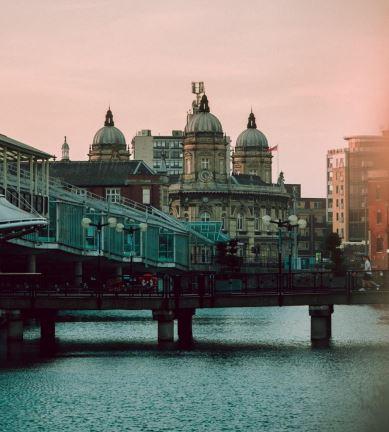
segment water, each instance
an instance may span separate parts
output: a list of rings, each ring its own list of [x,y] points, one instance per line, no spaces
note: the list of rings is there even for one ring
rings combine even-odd
[[[333,317],[333,343],[329,349],[311,349],[307,307],[295,308],[224,309],[198,311],[194,321],[194,335],[197,341],[192,351],[175,349],[163,351],[156,348],[156,323],[152,321],[150,312],[93,312],[69,314],[63,318],[69,322],[57,323],[58,349],[55,354],[43,356],[39,349],[37,327],[26,332],[22,351],[1,365],[0,372],[0,431],[110,431],[339,431],[387,431],[389,423],[387,408],[389,400],[389,311],[364,307],[336,307]]]

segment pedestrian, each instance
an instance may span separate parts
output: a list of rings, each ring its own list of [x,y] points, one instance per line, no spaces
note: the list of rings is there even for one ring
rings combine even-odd
[[[364,260],[364,274],[362,282],[362,288],[358,291],[364,291],[367,289],[372,289],[376,288],[377,290],[379,289],[379,285],[374,282],[372,276],[372,270],[371,263],[369,258],[366,254],[363,258]]]

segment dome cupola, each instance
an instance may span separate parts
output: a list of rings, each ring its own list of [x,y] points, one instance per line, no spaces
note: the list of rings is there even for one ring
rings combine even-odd
[[[237,139],[236,144],[236,148],[243,148],[263,151],[268,149],[268,142],[266,136],[262,132],[258,130],[253,112],[251,110],[248,120],[247,129],[240,134]]]
[[[93,144],[101,145],[108,144],[113,144],[126,145],[125,138],[123,134],[119,129],[114,126],[113,116],[112,112],[109,108],[106,114],[106,119],[103,127],[97,131],[95,135],[93,140]]]
[[[90,146],[90,150],[88,154],[90,161],[111,160],[129,160],[130,154],[127,148],[124,134],[117,128],[114,125],[113,115],[111,109],[109,108],[106,114],[104,126],[98,130],[94,136],[92,145]]]
[[[223,133],[222,126],[220,122],[217,117],[210,113],[210,111],[207,96],[204,94],[201,99],[198,111],[192,115],[190,117],[185,128],[185,132],[188,134],[197,133],[216,133],[221,134]]]

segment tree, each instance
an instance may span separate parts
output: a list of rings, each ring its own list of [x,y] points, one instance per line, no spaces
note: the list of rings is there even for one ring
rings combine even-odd
[[[343,252],[340,248],[342,241],[338,234],[334,232],[328,234],[325,241],[325,250],[329,253],[332,263],[332,270],[335,275],[339,276],[344,275],[345,271]]]

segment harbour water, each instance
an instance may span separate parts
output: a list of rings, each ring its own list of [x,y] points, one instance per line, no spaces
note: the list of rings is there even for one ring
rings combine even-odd
[[[177,347],[167,350],[158,349],[156,343],[156,323],[152,321],[150,312],[129,312],[125,311],[65,313],[56,327],[58,342],[54,352],[42,351],[39,341],[39,329],[33,326],[25,332],[25,342],[0,364],[0,431],[13,432],[72,431],[216,431],[387,431],[389,423],[388,405],[389,401],[389,311],[365,306],[338,306],[333,314],[333,338],[331,348],[312,349],[310,343],[310,323],[307,307],[201,310],[196,312],[193,329],[196,342],[192,350],[181,350]]]

